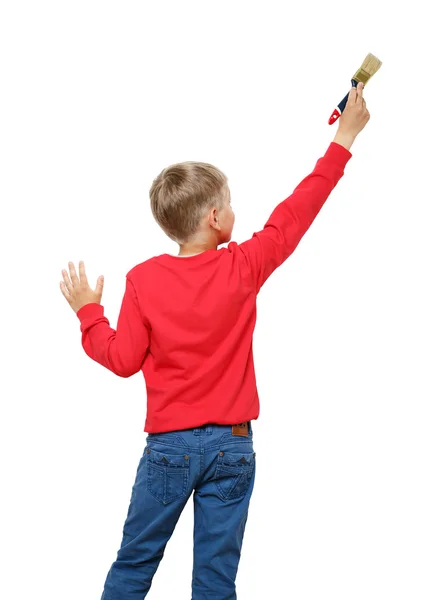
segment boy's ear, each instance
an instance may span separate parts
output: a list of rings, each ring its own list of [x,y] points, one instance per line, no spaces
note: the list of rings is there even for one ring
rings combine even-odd
[[[216,207],[212,208],[209,214],[209,225],[213,228],[217,230],[220,230],[219,220],[218,215],[218,211]]]

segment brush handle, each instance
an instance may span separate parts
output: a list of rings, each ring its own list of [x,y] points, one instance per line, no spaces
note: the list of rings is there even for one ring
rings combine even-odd
[[[329,125],[331,125],[337,121],[341,115],[344,110],[346,106],[349,95],[349,93],[347,93],[347,94],[344,98],[339,104],[332,114],[328,122]],[[351,83],[352,83],[352,87],[357,87],[358,83],[359,82],[352,78]]]

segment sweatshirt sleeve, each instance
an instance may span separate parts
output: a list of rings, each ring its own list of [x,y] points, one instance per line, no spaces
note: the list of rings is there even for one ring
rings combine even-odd
[[[268,278],[293,252],[319,212],[321,208],[344,173],[344,168],[353,155],[347,149],[336,143],[332,142],[323,157],[318,160],[313,172],[303,179],[290,196],[278,205],[272,213],[263,230],[253,234],[252,238],[237,247],[245,256],[251,270],[257,293]]]
[[[142,316],[133,283],[127,274],[126,279],[126,287],[118,319],[116,331],[111,328],[108,320],[104,315],[104,309],[102,305],[95,303],[89,303],[78,310],[76,314],[80,321],[80,329],[82,333],[82,346],[88,356],[120,377],[128,378],[140,370],[148,351],[150,340],[150,326]]]

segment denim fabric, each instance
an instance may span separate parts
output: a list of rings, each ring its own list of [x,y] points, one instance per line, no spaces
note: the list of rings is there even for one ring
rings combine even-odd
[[[121,546],[107,576],[101,600],[143,600],[150,589],[152,580],[182,511],[194,491],[194,544],[192,586],[192,600],[233,600],[237,599],[235,583],[250,500],[254,485],[256,464],[251,423],[249,423],[249,435],[245,437],[232,435],[232,426],[212,425],[169,433],[149,434],[138,468],[123,532]],[[180,596],[172,600],[186,600]]]

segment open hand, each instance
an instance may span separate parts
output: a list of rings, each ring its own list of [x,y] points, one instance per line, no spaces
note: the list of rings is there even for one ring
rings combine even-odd
[[[86,276],[84,262],[80,260],[79,265],[79,280],[73,263],[69,262],[70,279],[66,270],[62,269],[62,275],[65,282],[60,282],[61,291],[75,313],[81,308],[87,304],[92,303],[96,303],[100,304],[103,292],[104,276],[99,276],[95,290],[91,290]]]

